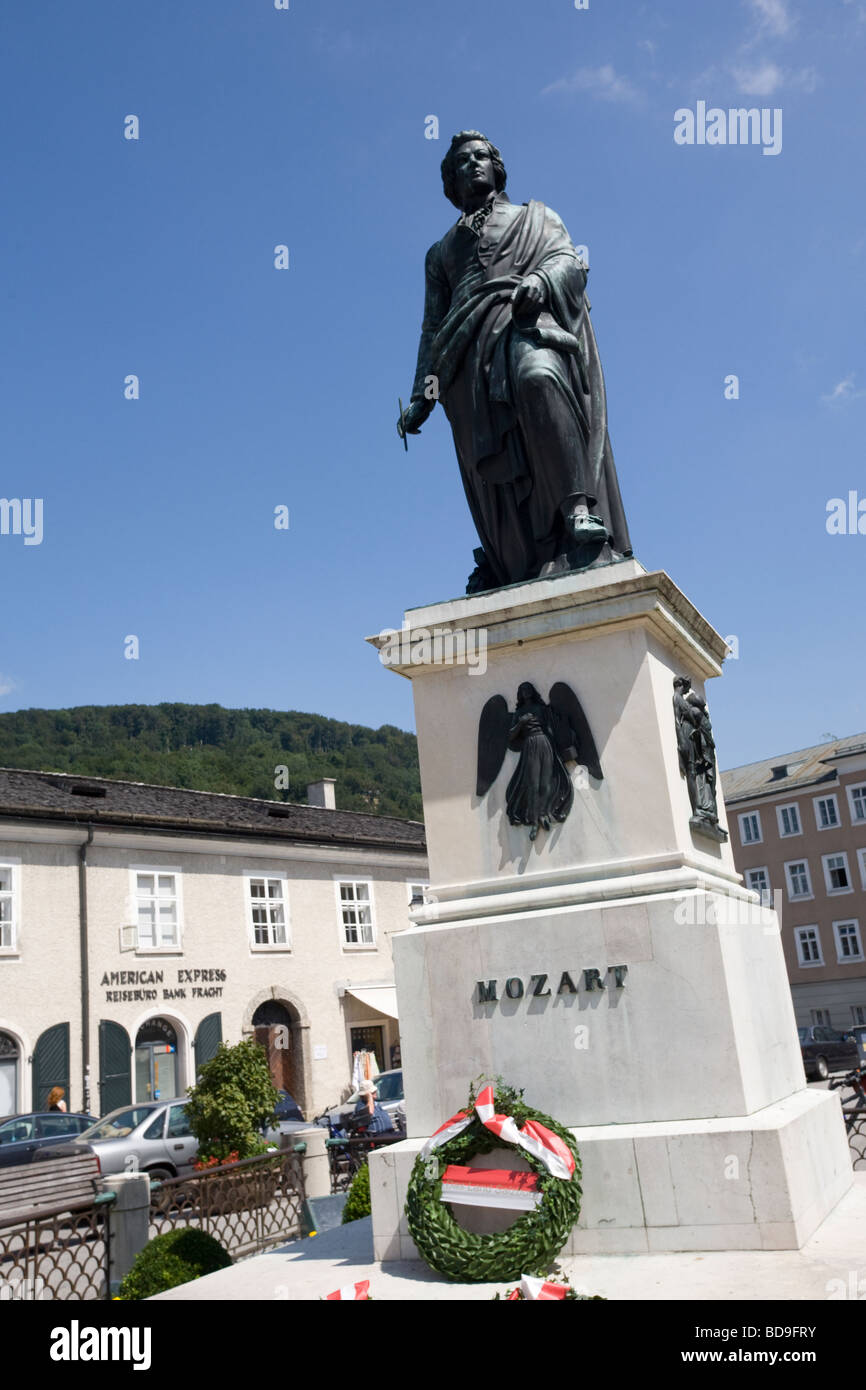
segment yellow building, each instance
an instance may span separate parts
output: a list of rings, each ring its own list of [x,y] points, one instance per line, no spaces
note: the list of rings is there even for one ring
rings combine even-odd
[[[272,1074],[311,1118],[342,1095],[351,1077],[353,1053],[373,1051],[380,1071],[399,1064],[399,1033],[390,949],[391,933],[407,928],[409,902],[426,888],[426,851],[422,824],[335,809],[331,779],[310,786],[306,805],[51,773],[0,769],[0,1114],[41,1108],[52,1085],[64,1085],[69,1108],[101,1114],[127,1102],[183,1094],[219,1042],[255,1035],[268,1048]]]

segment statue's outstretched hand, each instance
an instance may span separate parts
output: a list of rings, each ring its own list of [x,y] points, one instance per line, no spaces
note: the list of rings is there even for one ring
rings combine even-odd
[[[420,434],[420,427],[430,415],[435,402],[424,400],[413,400],[397,423],[397,430],[400,437],[404,438],[406,434]]]

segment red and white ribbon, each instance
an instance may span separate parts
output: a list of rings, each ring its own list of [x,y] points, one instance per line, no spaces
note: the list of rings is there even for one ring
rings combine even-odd
[[[342,1288],[326,1296],[326,1301],[341,1300],[356,1301],[369,1299],[369,1279]]]
[[[541,1161],[552,1175],[560,1179],[571,1180],[575,1167],[574,1158],[568,1146],[556,1135],[544,1126],[533,1120],[527,1121],[523,1128],[519,1129],[512,1117],[495,1114],[494,1087],[488,1084],[477,1097],[475,1110],[485,1127],[505,1142],[525,1150]],[[420,1150],[424,1159],[434,1150],[458,1135],[471,1123],[472,1115],[461,1110],[439,1127]]]
[[[526,1300],[533,1301],[551,1301],[564,1300],[568,1291],[567,1285],[547,1282],[540,1278],[524,1275],[521,1279],[520,1287]]]

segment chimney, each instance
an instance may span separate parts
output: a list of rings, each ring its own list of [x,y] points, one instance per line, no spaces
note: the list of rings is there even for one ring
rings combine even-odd
[[[308,805],[320,807],[331,810],[335,809],[335,778],[324,778],[307,786],[307,797]]]

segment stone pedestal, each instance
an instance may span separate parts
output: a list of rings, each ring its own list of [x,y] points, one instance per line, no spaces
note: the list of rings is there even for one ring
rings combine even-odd
[[[801,1245],[852,1182],[838,1098],[806,1091],[777,917],[741,886],[728,843],[697,830],[679,767],[672,702],[674,677],[685,673],[700,694],[706,678],[720,674],[726,645],[668,577],[627,561],[583,574],[539,581],[409,612],[399,638],[374,639],[393,666],[413,682],[432,883],[428,903],[412,915],[416,925],[393,939],[409,1137],[405,1144],[370,1156],[376,1258],[406,1258],[411,1244],[401,1214],[409,1172],[420,1142],[465,1102],[470,1081],[482,1073],[524,1088],[527,1102],[575,1129],[584,1165],[584,1205],[572,1251],[782,1248]],[[571,685],[583,706],[599,752],[603,779],[572,767],[575,799],[567,820],[530,841],[528,829],[508,824],[504,793],[517,756],[512,753],[485,798],[474,795],[479,717],[490,695],[503,694],[513,710],[518,685],[529,680],[545,700],[556,681]]]

